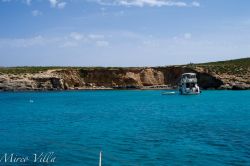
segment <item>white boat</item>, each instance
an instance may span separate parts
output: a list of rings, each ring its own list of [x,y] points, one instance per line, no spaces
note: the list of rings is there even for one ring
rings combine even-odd
[[[197,78],[195,73],[185,73],[181,75],[179,86],[179,90],[180,94],[185,95],[198,94],[202,93],[200,91],[200,89],[197,82]]]

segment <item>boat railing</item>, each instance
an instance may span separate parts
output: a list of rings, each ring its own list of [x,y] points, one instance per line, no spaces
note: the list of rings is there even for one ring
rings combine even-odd
[[[180,80],[184,83],[188,83],[197,82],[197,78],[183,78]]]

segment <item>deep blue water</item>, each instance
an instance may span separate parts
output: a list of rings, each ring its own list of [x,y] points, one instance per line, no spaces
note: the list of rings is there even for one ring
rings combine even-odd
[[[161,91],[141,91],[82,91],[60,92],[42,92],[0,93],[0,154],[2,155],[6,153],[24,157],[43,152],[55,152],[56,162],[49,165],[91,165],[98,165],[99,152],[103,151],[103,166],[157,165],[155,166],[167,165],[250,165],[250,91],[203,91],[202,95],[192,96],[170,95],[161,95]],[[29,162],[26,165],[39,165],[40,164]],[[0,165],[8,165],[1,162]],[[25,165],[19,163],[15,165]]]

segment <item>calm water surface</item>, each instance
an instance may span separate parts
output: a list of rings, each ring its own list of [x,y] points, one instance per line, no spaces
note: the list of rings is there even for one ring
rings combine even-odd
[[[112,166],[154,165],[158,166],[165,165],[250,165],[250,91],[205,91],[199,96],[161,95],[161,91],[79,91],[75,92],[42,92],[0,93],[0,154],[9,153],[14,153],[21,156],[29,156],[34,153],[49,152],[55,152],[56,162],[49,165],[60,165],[64,166],[75,165],[98,165],[99,152],[103,150],[103,165]],[[32,163],[26,163],[26,165],[39,165]]]

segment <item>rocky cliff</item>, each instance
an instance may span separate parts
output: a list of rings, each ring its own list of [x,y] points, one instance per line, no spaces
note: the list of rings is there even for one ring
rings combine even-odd
[[[198,81],[199,85],[204,89],[250,89],[250,71],[249,58],[243,60],[248,62],[245,66],[235,67],[238,71],[231,71],[231,64],[221,63],[224,65],[218,64],[201,64],[181,66],[157,67],[133,68],[59,68],[61,67],[53,68],[40,68],[36,67],[24,68],[4,68],[0,69],[0,90],[3,91],[36,90],[57,90],[90,89],[113,89],[144,88],[176,88],[180,75],[185,72],[193,72],[197,73]],[[230,69],[231,72],[227,71]]]

